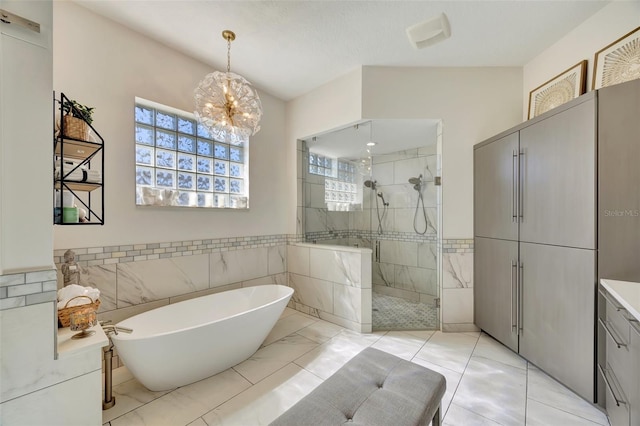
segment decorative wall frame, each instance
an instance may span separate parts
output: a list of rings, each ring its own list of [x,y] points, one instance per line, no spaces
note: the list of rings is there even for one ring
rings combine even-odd
[[[565,103],[585,93],[586,89],[586,80],[587,60],[583,60],[530,92],[529,98],[528,119],[533,118],[556,107]]]
[[[593,74],[592,90],[640,78],[640,27],[638,27],[602,49],[595,54],[595,62]]]

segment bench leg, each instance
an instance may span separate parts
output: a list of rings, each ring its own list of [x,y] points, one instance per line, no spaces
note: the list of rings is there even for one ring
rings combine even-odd
[[[433,426],[441,426],[441,404],[440,404],[433,417],[431,424]]]

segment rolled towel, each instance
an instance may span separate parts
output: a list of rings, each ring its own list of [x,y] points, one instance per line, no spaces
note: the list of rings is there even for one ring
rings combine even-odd
[[[78,306],[95,302],[100,297],[100,292],[98,289],[90,287],[86,287],[75,284],[72,284],[58,290],[58,302],[57,306],[59,310],[68,307]],[[78,296],[88,296],[86,297],[80,297],[73,299]]]

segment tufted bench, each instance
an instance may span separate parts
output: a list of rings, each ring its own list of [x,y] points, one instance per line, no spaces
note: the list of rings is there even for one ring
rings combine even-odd
[[[440,426],[440,404],[446,388],[445,378],[440,374],[426,368],[373,348],[367,348],[358,354],[324,382],[274,421],[270,426],[333,425],[349,424],[370,426],[379,425],[427,425],[433,419],[433,426]]]

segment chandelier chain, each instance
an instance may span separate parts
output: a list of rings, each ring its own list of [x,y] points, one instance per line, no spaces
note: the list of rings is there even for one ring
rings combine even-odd
[[[231,72],[230,71],[230,52],[231,40],[229,37],[227,40],[228,49],[227,47],[227,73]]]

